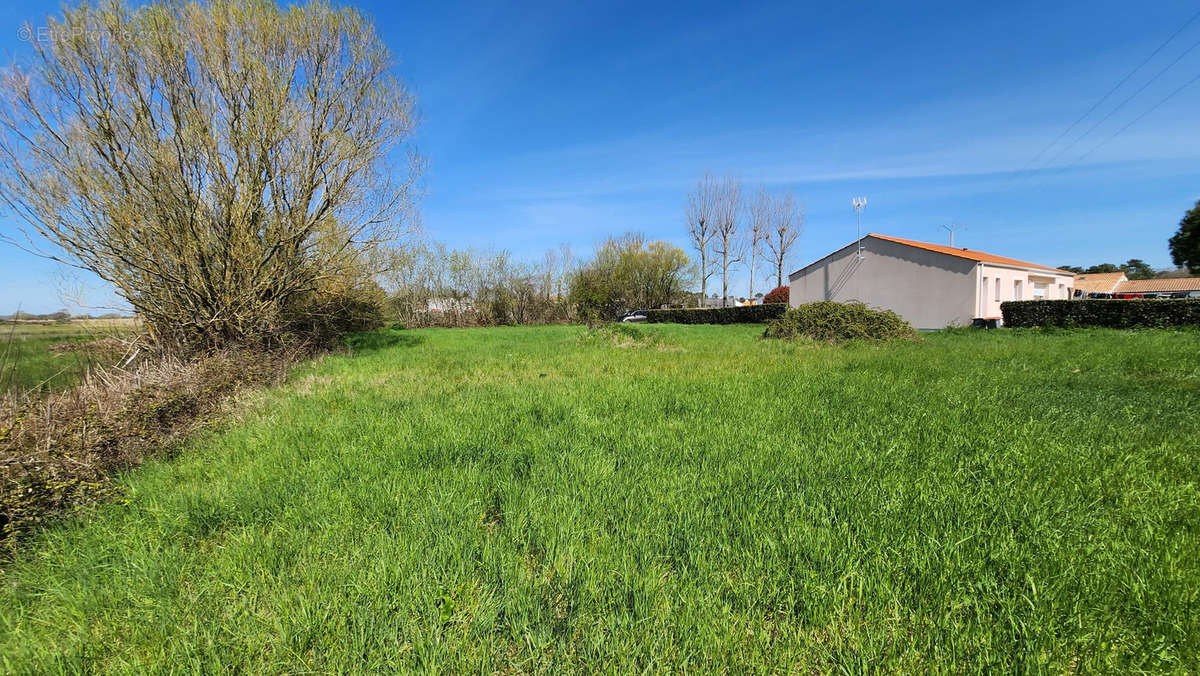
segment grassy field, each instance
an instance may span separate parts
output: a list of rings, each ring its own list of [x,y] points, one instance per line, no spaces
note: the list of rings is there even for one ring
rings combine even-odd
[[[820,671],[1190,671],[1200,656],[1200,332],[949,332],[898,345],[807,346],[759,340],[760,326],[643,327],[651,342],[560,327],[382,332],[360,341],[357,352],[298,368],[287,385],[242,400],[234,421],[194,442],[178,458],[145,466],[123,478],[129,498],[46,531],[5,568],[0,596],[0,664],[5,672],[177,670],[214,671],[632,671],[649,670]]]
[[[59,323],[13,322],[0,322],[0,393],[22,394],[63,389],[79,382],[89,369],[98,364],[106,365],[113,355],[88,349],[58,350],[53,348],[69,343],[87,343],[109,336],[126,334],[133,328],[132,319],[94,319]]]

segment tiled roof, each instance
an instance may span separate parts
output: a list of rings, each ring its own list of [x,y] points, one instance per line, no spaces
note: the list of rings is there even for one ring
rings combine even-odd
[[[1117,287],[1116,293],[1136,293],[1159,292],[1192,291],[1200,291],[1200,277],[1187,277],[1183,278],[1168,278],[1137,280],[1131,280],[1123,282]]]
[[[1125,279],[1125,272],[1102,273],[1076,274],[1074,284],[1074,288],[1084,293],[1113,293],[1118,284]]]
[[[1050,271],[1066,275],[1072,274],[1059,269],[1000,256],[984,252],[961,248],[952,247],[928,243],[871,233],[867,236],[883,240],[980,262],[991,263]]]

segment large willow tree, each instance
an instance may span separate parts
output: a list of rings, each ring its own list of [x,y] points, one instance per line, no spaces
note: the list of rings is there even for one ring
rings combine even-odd
[[[410,219],[419,160],[407,147],[415,125],[414,100],[392,72],[392,59],[368,20],[356,11],[317,3],[284,8],[266,0],[216,0],[130,5],[120,1],[71,9],[32,35],[36,58],[5,73],[0,118],[0,189],[9,207],[29,224],[24,244],[93,272],[108,282],[142,317],[159,340],[175,346],[208,347],[257,340],[278,330],[301,298],[362,273],[373,247],[394,235]]]

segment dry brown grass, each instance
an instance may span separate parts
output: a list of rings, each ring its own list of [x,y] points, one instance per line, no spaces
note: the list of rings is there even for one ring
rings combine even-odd
[[[110,478],[114,472],[136,465],[149,455],[166,452],[184,435],[213,418],[230,395],[248,386],[278,381],[300,354],[228,351],[188,361],[167,357],[152,358],[128,369],[97,369],[77,388],[36,399],[0,398],[0,537],[11,546],[15,538],[53,514],[69,511],[96,500],[115,497]]]

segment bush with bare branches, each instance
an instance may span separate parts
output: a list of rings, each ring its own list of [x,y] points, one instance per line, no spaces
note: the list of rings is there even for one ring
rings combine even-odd
[[[67,8],[39,34],[32,64],[7,71],[0,106],[0,196],[30,227],[20,245],[92,272],[108,282],[140,316],[157,343],[186,351],[271,341],[313,307],[331,310],[327,301],[310,302],[333,279],[370,287],[376,248],[410,223],[420,158],[405,151],[416,124],[413,97],[393,75],[390,55],[363,14],[317,2],[290,7],[260,0],[213,0],[140,4],[118,1]]]

